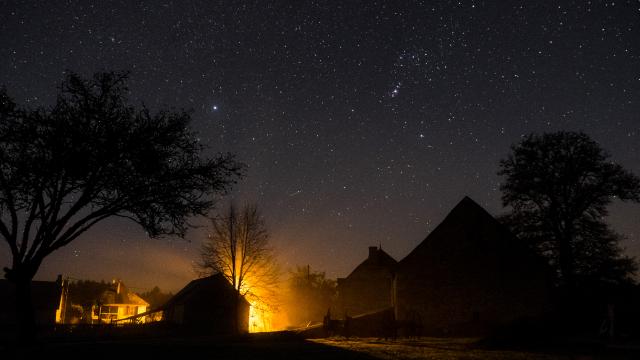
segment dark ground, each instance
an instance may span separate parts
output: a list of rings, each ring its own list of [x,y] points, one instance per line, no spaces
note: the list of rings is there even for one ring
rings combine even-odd
[[[184,360],[196,358],[201,359],[328,359],[332,360],[351,359],[500,359],[512,359],[527,360],[532,359],[565,360],[578,359],[582,360],[601,359],[640,359],[640,348],[629,346],[576,345],[543,349],[501,349],[478,346],[474,339],[452,338],[429,338],[386,340],[371,338],[355,338],[347,339],[339,337],[326,339],[305,340],[291,333],[271,333],[232,338],[197,337],[187,338],[146,338],[99,340],[69,338],[52,340],[42,340],[36,345],[26,348],[19,348],[9,343],[0,344],[0,359],[96,359],[122,360],[127,359],[146,360],[165,359]]]
[[[337,347],[307,341],[291,334],[277,334],[266,336],[250,336],[239,338],[228,338],[196,337],[190,338],[122,339],[104,340],[100,341],[84,339],[77,341],[72,339],[40,341],[38,345],[31,346],[27,348],[18,348],[11,344],[5,344],[0,350],[0,359],[30,359],[34,358],[45,359],[85,359],[96,360],[100,359],[119,360],[129,359],[144,360],[167,359],[179,360],[194,359],[327,359],[335,360],[348,359],[358,359],[365,360],[374,358],[366,354]]]

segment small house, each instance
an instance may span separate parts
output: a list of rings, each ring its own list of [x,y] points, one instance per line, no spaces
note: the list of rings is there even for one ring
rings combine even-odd
[[[119,280],[114,280],[110,286],[100,294],[98,301],[92,308],[92,322],[99,323],[110,323],[116,320],[127,318],[146,312],[149,304],[136,294],[132,292]]]

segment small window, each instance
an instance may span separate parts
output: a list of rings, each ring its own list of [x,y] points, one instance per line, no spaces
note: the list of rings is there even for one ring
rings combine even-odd
[[[117,314],[118,312],[118,307],[116,306],[102,306],[100,312],[103,314]]]

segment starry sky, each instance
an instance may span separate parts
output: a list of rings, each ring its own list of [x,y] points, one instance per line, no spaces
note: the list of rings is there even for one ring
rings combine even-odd
[[[640,175],[640,1],[222,1],[4,1],[0,2],[0,81],[18,102],[31,106],[49,106],[55,98],[56,87],[69,70],[86,75],[105,70],[130,70],[131,101],[154,109],[177,108],[193,109],[193,125],[211,153],[230,150],[248,165],[248,176],[222,201],[256,201],[263,211],[283,268],[307,264],[331,277],[345,276],[366,257],[368,245],[379,245],[398,260],[408,254],[464,195],[468,195],[494,214],[502,214],[497,163],[524,134],[565,129],[584,131],[606,148],[614,160]],[[199,227],[185,239],[149,240],[135,224],[110,219],[46,260],[36,278],[50,279],[60,272],[73,278],[105,279],[120,278],[136,290],[155,286],[176,291],[195,276],[192,267],[207,229]],[[626,237],[627,254],[640,256],[640,205],[614,204],[609,221]],[[8,247],[0,247],[0,266],[9,262]]]

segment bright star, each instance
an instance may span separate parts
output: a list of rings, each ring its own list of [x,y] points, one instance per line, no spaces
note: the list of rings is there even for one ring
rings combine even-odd
[[[401,88],[402,86],[402,82],[397,82],[394,86],[391,92],[390,93],[391,98],[394,98],[398,96]]]

